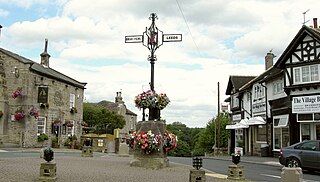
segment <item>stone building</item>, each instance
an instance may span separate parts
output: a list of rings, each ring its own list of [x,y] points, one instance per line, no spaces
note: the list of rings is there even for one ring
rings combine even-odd
[[[67,76],[53,69],[49,65],[49,60],[50,56],[47,52],[47,40],[46,40],[44,52],[41,55],[41,60],[40,64],[24,57],[4,49],[0,47],[0,140],[0,145],[12,144],[22,147],[38,147],[46,145],[50,145],[53,137],[61,146],[70,135],[75,136],[79,139],[82,132],[81,126],[83,109],[83,96],[86,83],[82,83]],[[43,142],[38,142],[38,136],[42,133],[46,134],[49,138]]]
[[[96,104],[103,106],[107,108],[108,110],[113,111],[118,114],[123,116],[124,117],[126,122],[125,126],[121,129],[120,128],[119,138],[124,138],[127,133],[131,130],[135,130],[136,129],[137,119],[137,114],[136,114],[128,109],[127,108],[123,99],[121,95],[122,93],[120,92],[118,92],[116,93],[115,102],[107,101],[102,101]]]

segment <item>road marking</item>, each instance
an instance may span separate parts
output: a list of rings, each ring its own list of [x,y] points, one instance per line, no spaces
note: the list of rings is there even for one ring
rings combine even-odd
[[[216,173],[206,173],[205,175],[213,177],[222,179],[226,179],[227,177],[227,175],[220,174]]]
[[[276,178],[280,179],[282,177],[280,176],[273,175],[265,174],[261,174],[259,175],[270,177]]]

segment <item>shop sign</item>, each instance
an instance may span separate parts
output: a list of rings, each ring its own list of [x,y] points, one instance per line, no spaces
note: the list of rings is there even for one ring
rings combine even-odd
[[[292,113],[307,113],[320,112],[320,95],[312,95],[310,96],[293,97],[292,99]]]

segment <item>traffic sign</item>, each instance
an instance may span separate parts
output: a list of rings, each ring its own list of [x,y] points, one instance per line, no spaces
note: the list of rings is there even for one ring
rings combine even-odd
[[[178,42],[182,41],[182,34],[163,34],[163,42]]]
[[[125,43],[142,43],[143,41],[143,36],[141,35],[132,35],[130,36],[125,36]]]

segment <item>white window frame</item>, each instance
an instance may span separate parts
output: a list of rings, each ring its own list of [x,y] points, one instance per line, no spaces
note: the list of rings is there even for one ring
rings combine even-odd
[[[273,131],[273,141],[274,145],[273,146],[273,151],[280,151],[281,148],[285,146],[285,147],[290,145],[290,131],[288,125],[288,118],[287,120],[288,115],[283,115],[279,116],[275,116],[273,119],[273,126],[274,124]],[[279,149],[274,148],[276,147],[275,138],[276,140],[275,133],[276,133],[275,131],[276,129],[280,130],[280,138],[279,145],[280,143]],[[284,130],[282,129],[287,129],[289,134],[287,144],[288,145],[284,145],[286,141],[283,141],[284,134]],[[279,122],[277,126],[275,124],[275,120],[278,119],[279,119]]]
[[[253,89],[254,95],[254,99],[258,99],[266,97],[265,96],[265,89],[262,85],[258,84],[254,86]]]
[[[73,107],[75,107],[75,94],[72,94],[71,92],[70,96],[70,100],[69,101],[70,105],[70,109]]]
[[[39,116],[37,119],[37,135],[39,135],[43,133],[46,133],[46,117]],[[40,133],[38,127],[39,129],[39,125],[40,127],[42,126],[43,127],[43,131],[44,132]],[[42,119],[43,119],[43,125],[40,125],[39,124],[39,120]]]
[[[240,101],[238,97],[239,95],[237,92],[235,95],[234,93],[231,97],[231,104],[232,108],[235,108],[240,106]]]
[[[283,87],[284,89],[283,84],[283,82],[282,81],[278,81],[274,83],[273,84],[273,93],[274,95],[279,94],[283,92]]]
[[[319,82],[320,80],[320,76],[319,78],[320,73],[319,64],[315,64],[313,65],[309,65],[293,68],[293,72],[294,76],[293,75],[294,80],[294,84],[308,83]]]
[[[73,126],[71,127],[66,126],[66,132],[67,136],[73,136],[75,133],[75,121],[71,120],[68,122],[73,124]],[[68,129],[71,128],[70,130]]]

